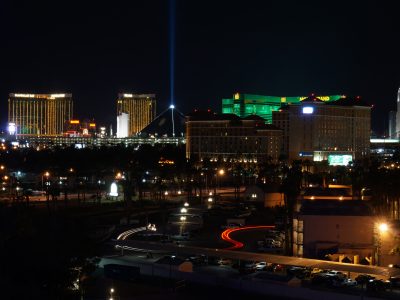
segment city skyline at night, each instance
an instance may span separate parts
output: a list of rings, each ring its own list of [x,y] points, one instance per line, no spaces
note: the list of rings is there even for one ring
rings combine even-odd
[[[397,34],[399,30],[396,21],[396,4],[379,5],[374,1],[348,3],[344,1],[325,5],[317,1],[273,3],[255,1],[246,6],[226,1],[203,1],[201,5],[177,0],[172,10],[168,1],[154,1],[121,3],[109,7],[101,4],[62,2],[56,5],[52,2],[13,4],[4,2],[1,12],[1,25],[8,30],[1,33],[4,48],[0,94],[3,105],[0,120],[2,128],[6,127],[6,101],[8,93],[15,91],[27,91],[37,93],[68,91],[74,95],[77,117],[94,118],[104,125],[115,124],[115,115],[108,113],[115,110],[114,96],[121,92],[156,93],[160,110],[169,106],[172,96],[175,105],[184,113],[196,108],[209,108],[220,112],[221,100],[235,92],[265,95],[331,95],[342,94],[361,97],[370,104],[374,104],[372,128],[382,135],[387,128],[388,112],[396,108],[396,95],[400,82]],[[16,14],[19,22],[10,21]],[[174,91],[171,90],[173,75]]]

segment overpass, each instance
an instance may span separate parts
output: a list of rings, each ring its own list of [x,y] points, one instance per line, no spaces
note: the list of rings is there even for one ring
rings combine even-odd
[[[350,272],[355,273],[369,274],[377,276],[386,277],[400,275],[400,269],[392,268],[343,263],[296,257],[284,256],[261,253],[241,252],[229,250],[208,248],[170,244],[165,244],[153,242],[130,240],[112,240],[112,243],[116,246],[152,251],[160,251],[170,253],[185,255],[189,254],[196,255],[202,255],[225,258],[247,261],[265,261],[271,263],[293,266],[299,266],[311,268],[332,269],[346,273]]]

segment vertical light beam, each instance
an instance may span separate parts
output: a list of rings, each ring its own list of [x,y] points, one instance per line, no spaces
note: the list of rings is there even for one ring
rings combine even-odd
[[[170,0],[169,3],[169,50],[170,78],[170,104],[174,106],[174,96],[175,98],[174,91],[174,87],[175,65],[175,19],[176,1],[174,0]]]

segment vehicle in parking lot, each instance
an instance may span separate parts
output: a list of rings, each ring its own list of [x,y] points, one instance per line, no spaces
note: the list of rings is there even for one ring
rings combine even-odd
[[[348,276],[342,272],[334,270],[331,270],[326,273],[325,272],[325,276],[332,277],[341,278],[345,278]]]
[[[312,268],[310,272],[310,277],[312,277],[316,274],[323,273],[329,272],[328,271],[318,268]]]
[[[376,279],[374,279],[369,281],[368,281],[366,286],[368,291],[376,291],[374,292],[384,291],[389,288],[390,288],[390,282]]]
[[[357,285],[357,281],[354,280],[349,278],[341,279],[338,278],[331,281],[332,285],[338,287],[346,287],[355,286]]]
[[[231,265],[232,263],[233,262],[229,259],[225,258],[220,258],[222,259],[218,260],[218,264],[221,265]]]
[[[311,283],[316,285],[328,283],[328,277],[326,277],[324,273],[316,273],[311,279]]]
[[[390,282],[392,287],[400,287],[400,276],[395,276],[397,277],[391,277],[389,278],[389,282]]]
[[[356,280],[358,284],[364,284],[369,282],[370,281],[375,279],[375,277],[367,274],[361,274],[354,279]]]
[[[206,256],[204,255],[197,255],[193,256],[190,256],[186,259],[189,260],[194,265],[204,265],[208,263],[208,260]]]
[[[295,276],[301,279],[302,279],[308,276],[310,271],[309,270],[308,268],[299,266],[292,266],[288,268],[287,269],[287,274],[290,275]]]
[[[357,281],[354,280],[349,278],[346,278],[342,283],[343,286],[355,286],[357,285]]]
[[[175,240],[186,241],[191,239],[191,236],[189,232],[187,232],[180,234],[176,235],[172,235],[169,237],[173,240]]]
[[[257,264],[256,262],[255,268],[257,271],[261,271],[266,270],[266,269],[268,265],[268,263],[266,262],[258,262]]]

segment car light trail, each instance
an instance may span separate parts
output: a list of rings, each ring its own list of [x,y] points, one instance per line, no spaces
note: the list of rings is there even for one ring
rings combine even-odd
[[[141,231],[144,231],[148,228],[144,227],[140,227],[138,228],[137,228],[129,230],[126,231],[121,233],[117,238],[117,240],[125,240],[131,235]]]
[[[262,225],[258,226],[249,226],[234,228],[228,229],[222,232],[221,234],[221,238],[225,241],[230,243],[234,245],[232,246],[224,249],[227,250],[232,250],[241,248],[245,245],[244,244],[231,238],[230,239],[230,234],[234,232],[243,230],[260,229],[272,229],[276,227],[273,225]]]

